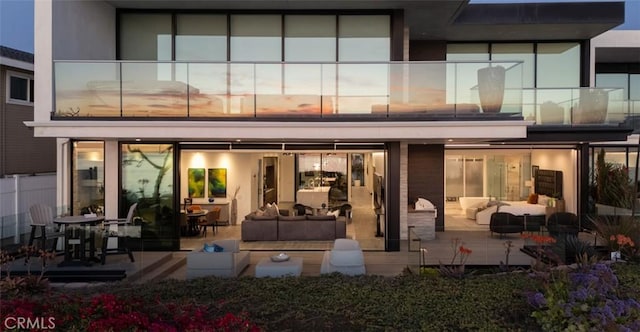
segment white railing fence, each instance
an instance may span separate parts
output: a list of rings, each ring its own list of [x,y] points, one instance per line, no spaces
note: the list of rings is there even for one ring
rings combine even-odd
[[[0,178],[0,244],[4,245],[13,244],[24,243],[24,239],[27,238],[30,231],[30,221],[27,213],[30,206],[34,204],[45,204],[55,208],[56,206],[56,173],[47,173],[49,174],[27,175],[10,175],[4,178]]]

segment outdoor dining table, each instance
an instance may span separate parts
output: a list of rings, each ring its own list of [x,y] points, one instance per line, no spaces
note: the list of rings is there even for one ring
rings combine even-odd
[[[58,266],[83,265],[87,266],[99,260],[95,256],[95,226],[101,223],[105,218],[102,216],[66,216],[54,218],[54,223],[64,227],[65,236],[64,247],[64,260]],[[86,248],[87,240],[89,243],[89,256],[86,255]],[[87,238],[87,232],[89,236]]]

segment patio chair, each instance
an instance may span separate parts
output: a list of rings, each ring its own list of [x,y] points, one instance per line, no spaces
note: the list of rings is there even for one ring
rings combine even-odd
[[[57,246],[57,239],[64,236],[64,232],[60,231],[57,225],[53,224],[54,216],[51,206],[40,204],[30,206],[29,210],[29,214],[31,221],[31,230],[28,245],[32,246],[35,240],[38,240],[40,249],[46,250],[46,241],[50,239],[54,240],[50,251],[55,251]],[[39,229],[39,236],[37,234]]]
[[[130,207],[126,218],[112,219],[103,221],[104,232],[102,232],[101,247],[101,257],[100,255],[101,264],[104,265],[106,261],[106,254],[121,254],[125,253],[128,255],[131,262],[135,262],[132,252],[129,248],[127,243],[130,238],[139,238],[141,235],[141,226],[134,225],[134,215],[135,215],[138,203],[134,203]],[[122,243],[118,242],[118,247],[114,248],[108,248],[108,240],[111,238],[122,239]]]
[[[348,239],[335,239],[333,249],[329,251],[325,251],[321,265],[321,274],[327,274],[336,272],[352,276],[365,274],[366,270],[364,260],[364,256],[361,248],[356,240]]]
[[[211,209],[213,210],[208,211],[203,221],[199,222],[200,231],[203,233],[204,237],[206,237],[207,229],[207,227],[211,226],[213,230],[213,234],[215,235],[216,234],[216,230],[217,222],[220,216],[221,211],[221,207],[215,207]]]

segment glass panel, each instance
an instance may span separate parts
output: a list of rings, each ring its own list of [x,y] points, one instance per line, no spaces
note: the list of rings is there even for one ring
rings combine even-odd
[[[464,182],[463,173],[463,160],[461,156],[452,156],[446,158],[445,163],[446,185],[445,191],[446,197],[460,197],[464,196],[463,180]]]
[[[230,41],[231,53],[231,61],[282,61],[282,24],[280,15],[231,15],[231,37]]]
[[[227,80],[228,66],[226,63],[220,64],[196,63],[188,63],[189,103],[189,117],[207,117],[224,116],[230,112],[230,108],[229,99],[227,95]],[[179,81],[186,81],[186,77],[181,77],[177,75]]]
[[[122,63],[122,115],[126,117],[187,117],[187,96],[191,88],[186,80],[186,75],[188,64],[182,63]]]
[[[336,17],[325,15],[285,15],[285,61],[298,61],[311,62],[316,61],[321,62],[330,61],[332,62],[336,60]]]
[[[629,81],[629,99],[631,100],[640,101],[640,74],[630,74]]]
[[[629,90],[629,112],[633,115],[640,114],[640,74],[631,74],[629,79],[630,83]]]
[[[34,81],[35,80],[31,79],[29,81],[29,92],[30,90],[29,96],[29,100],[30,102],[34,102]]]
[[[465,191],[463,196],[474,197],[483,197],[483,167],[484,163],[482,158],[464,158],[464,182],[465,180],[464,191]]]
[[[74,63],[60,62],[55,64],[55,102],[56,116],[86,116],[119,117],[121,113],[120,88],[120,66],[116,63]]]
[[[10,78],[10,99],[20,100],[27,101],[28,99],[28,79],[20,77],[12,76]]]
[[[473,100],[478,101],[477,88],[477,70],[487,66],[483,63],[447,63],[446,86],[446,104],[469,103]],[[490,61],[488,44],[447,44],[447,61]]]
[[[539,43],[537,47],[537,68],[536,75],[537,81],[536,85],[538,88],[551,87],[575,87],[580,86],[580,45],[577,43]]]
[[[347,154],[323,153],[307,153],[298,155],[298,178],[299,188],[296,195],[296,202],[305,205],[315,208],[321,208],[323,203],[325,206],[334,206],[339,205],[348,201],[347,162]]]
[[[340,27],[339,30],[338,48],[339,52],[338,61],[390,61],[390,17],[386,15],[340,15],[339,20]]]
[[[176,60],[198,60],[221,61],[226,61],[227,57],[227,15],[185,14],[178,14],[176,17],[176,31],[175,44]]]
[[[104,143],[95,141],[79,141],[73,143],[72,178],[73,185],[72,190],[72,215],[80,215],[88,213],[102,213],[104,210]]]
[[[120,15],[120,60],[172,60],[171,55],[171,46],[172,22],[170,14],[148,14],[124,13]]]
[[[138,202],[138,215],[143,219],[142,230],[142,242],[145,250],[175,250],[179,245],[179,238],[178,225],[174,208],[174,180],[172,175],[174,166],[173,145],[169,144],[122,144],[121,149],[122,166],[121,173],[121,198],[119,206],[120,216],[124,217],[132,204]]]
[[[503,156],[493,156],[488,158],[487,159],[487,194],[495,199],[502,200],[506,199],[506,188],[507,184],[506,179],[506,163]]]
[[[387,104],[389,99],[389,64],[341,64],[338,68],[338,91],[337,110],[339,114],[371,113],[374,105]]]
[[[535,73],[535,57],[533,49],[533,44],[529,43],[524,44],[492,44],[491,56],[491,60],[496,61],[516,61],[518,60],[523,61],[522,68],[522,86],[525,88],[530,88],[535,87],[534,77]],[[511,71],[506,72],[510,73]]]
[[[596,74],[596,87],[601,88],[619,88],[623,90],[623,96],[626,100],[628,95],[627,89],[629,85],[629,75],[625,73],[621,74],[598,73],[600,74]]]

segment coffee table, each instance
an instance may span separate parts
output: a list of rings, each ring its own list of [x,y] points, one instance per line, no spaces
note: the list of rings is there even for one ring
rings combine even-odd
[[[273,277],[296,276],[300,276],[302,271],[303,263],[303,258],[299,257],[290,257],[288,261],[276,262],[272,261],[270,257],[265,257],[258,262],[255,269],[255,277]]]

